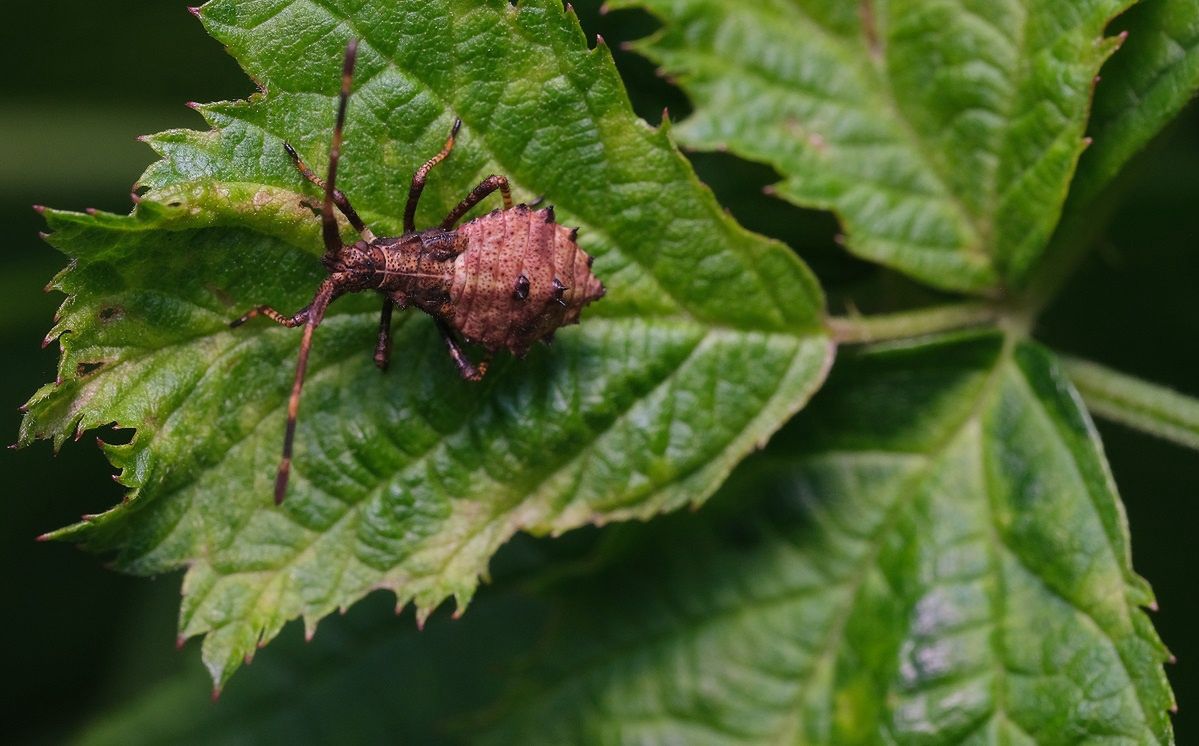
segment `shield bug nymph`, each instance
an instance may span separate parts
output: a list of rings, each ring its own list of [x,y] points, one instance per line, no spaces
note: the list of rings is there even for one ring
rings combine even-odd
[[[431,315],[462,378],[476,382],[483,377],[492,354],[504,348],[522,357],[536,341],[549,341],[560,326],[577,323],[583,306],[604,296],[604,287],[591,271],[592,258],[576,245],[577,230],[556,224],[553,207],[538,209],[523,204],[513,205],[507,178],[492,174],[472,190],[437,227],[418,231],[414,226],[415,211],[429,171],[449,155],[462,122],[456,120],[442,150],[414,173],[404,215],[404,233],[396,237],[378,237],[365,225],[335,182],[358,42],[351,40],[346,48],[336,120],[325,181],[316,176],[289,143],[284,146],[301,174],[324,191],[321,215],[325,251],[322,262],[330,274],[318,288],[310,304],[290,317],[268,306],[258,306],[231,323],[235,328],[259,314],[287,327],[304,327],[291,394],[282,456],[276,477],[275,502],[284,500],[289,476],[298,407],[314,330],[320,324],[330,303],[342,294],[372,290],[382,294],[383,302],[374,360],[379,369],[387,369],[392,309],[414,307]],[[497,189],[505,207],[454,227],[468,211]],[[334,207],[343,214],[361,238],[347,246],[341,239]],[[476,365],[463,350],[463,341],[482,347],[487,357]]]

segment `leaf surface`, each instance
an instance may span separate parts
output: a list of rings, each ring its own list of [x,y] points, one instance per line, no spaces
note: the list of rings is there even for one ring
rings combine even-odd
[[[1125,522],[1092,426],[1053,358],[1033,344],[1007,350],[999,335],[984,333],[843,355],[825,388],[764,452],[749,459],[701,511],[607,528],[582,564],[561,561],[514,579],[497,560],[499,578],[463,622],[423,632],[419,646],[382,615],[353,612],[303,651],[272,650],[216,708],[195,703],[203,686],[177,678],[90,730],[88,743],[217,742],[260,732],[285,732],[298,743],[313,740],[311,733],[378,727],[391,738],[417,742],[578,743],[1170,743],[1170,696],[1160,665],[1166,654],[1140,607],[1152,599],[1129,563]],[[326,681],[316,675],[331,655],[337,662]]]
[[[806,268],[785,247],[746,232],[726,217],[666,136],[634,118],[606,47],[588,48],[575,17],[556,0],[330,3],[311,0],[213,1],[200,10],[202,21],[263,89],[247,100],[200,106],[213,131],[170,131],[149,139],[163,157],[140,180],[146,192],[131,216],[47,212],[54,245],[73,259],[53,285],[68,295],[52,333],[64,348],[58,379],[32,397],[20,440],[65,438],[110,423],[137,430],[129,444],[105,448],[130,492],[123,504],[57,534],[115,554],[119,569],[150,574],[186,567],[180,635],[205,635],[203,656],[219,685],[290,619],[303,616],[310,635],[321,617],[381,587],[417,604],[420,620],[449,595],[465,606],[495,549],[518,530],[554,534],[583,524],[642,517],[704,500],[745,453],[765,440],[805,402],[831,363],[820,290]],[[456,116],[465,122],[457,148],[433,173],[418,215],[418,227],[433,224],[489,172],[509,175],[519,200],[544,194],[564,224],[575,225],[610,293],[554,344],[520,361],[502,357],[481,386],[459,380],[430,319],[409,312],[396,319],[392,370],[383,375],[371,364],[379,299],[365,295],[338,300],[317,333],[301,408],[292,488],[282,509],[270,503],[299,333],[262,322],[231,330],[227,323],[260,302],[291,311],[306,304],[322,276],[318,221],[304,204],[316,191],[299,178],[282,148],[286,139],[320,172],[327,157],[343,50],[350,36],[362,39],[338,183],[378,235],[399,234],[409,175],[439,148]]]
[[[991,295],[1024,275],[1042,253],[1057,223],[1081,152],[1096,73],[1120,40],[1103,36],[1107,23],[1134,0],[1060,0],[848,2],[841,0],[771,0],[749,3],[730,0],[614,0],[612,7],[643,7],[661,18],[665,27],[634,47],[661,64],[692,98],[696,112],[677,129],[682,142],[701,149],[723,149],[774,166],[783,176],[776,193],[796,204],[835,211],[842,222],[849,250],[943,289]]]
[[[827,386],[770,450],[728,488],[741,507],[757,493],[763,504],[741,521],[727,514],[701,524],[681,518],[588,584],[568,589],[556,635],[528,676],[526,687],[504,700],[494,743],[656,742],[719,743],[1169,743],[1172,698],[1161,667],[1167,654],[1140,607],[1153,603],[1149,588],[1131,569],[1125,520],[1094,429],[1064,375],[1047,351],[1028,343],[1007,347],[999,335],[985,333],[843,355]]]
[[[1095,142],[1082,157],[1070,196],[1070,205],[1081,212],[1103,187],[1111,181],[1128,160],[1171,121],[1199,90],[1199,4],[1189,0],[1143,0],[1113,24],[1114,29],[1128,35],[1120,54],[1114,56],[1102,70],[1103,80],[1097,90],[1089,131]]]

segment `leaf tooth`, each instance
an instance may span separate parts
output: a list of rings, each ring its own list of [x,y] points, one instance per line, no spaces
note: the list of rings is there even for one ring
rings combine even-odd
[[[667,134],[673,130],[673,124],[668,107],[664,107],[662,111],[660,124],[658,130],[664,134]]]

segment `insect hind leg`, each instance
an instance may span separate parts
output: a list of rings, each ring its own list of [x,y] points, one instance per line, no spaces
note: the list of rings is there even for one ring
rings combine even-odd
[[[456,119],[452,126],[450,134],[440,152],[425,163],[414,173],[404,214],[404,232],[409,233],[415,232],[415,212],[427,178],[429,171],[448,156],[454,145],[456,136],[462,124],[461,119]]]
[[[444,229],[449,229],[471,209],[489,195],[498,189],[501,193],[505,209],[511,209],[513,205],[508,178],[501,175],[491,175],[478,184],[447,216],[440,225]]]
[[[471,361],[462,348],[448,324],[437,318],[436,323],[450,354],[462,378],[469,381],[478,382],[486,375],[490,362],[490,357],[476,364]]]

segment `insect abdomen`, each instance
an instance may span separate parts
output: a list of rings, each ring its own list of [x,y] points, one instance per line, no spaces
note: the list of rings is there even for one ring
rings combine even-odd
[[[450,323],[468,339],[492,351],[504,348],[523,356],[532,344],[563,325],[577,323],[582,306],[603,296],[604,287],[590,271],[590,258],[574,241],[576,231],[555,223],[552,208],[536,210],[520,204],[513,209],[493,212],[462,225],[457,232],[466,238],[466,249],[455,259],[455,271],[450,293],[454,314]]]

